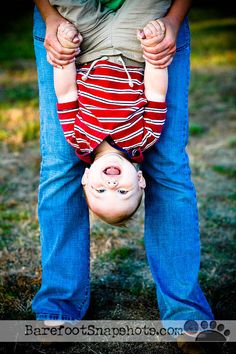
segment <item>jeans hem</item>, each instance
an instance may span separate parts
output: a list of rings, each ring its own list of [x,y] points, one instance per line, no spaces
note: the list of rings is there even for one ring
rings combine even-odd
[[[90,296],[86,296],[86,299],[83,304],[84,306],[80,309],[79,314],[77,317],[70,315],[62,314],[48,313],[50,312],[40,313],[36,313],[36,320],[56,320],[73,321],[77,321],[82,320],[86,313],[88,309],[90,300]],[[88,294],[87,292],[86,295]]]
[[[67,315],[58,314],[44,313],[38,313],[40,314],[36,314],[36,320],[61,320],[70,321],[77,320],[74,317]]]

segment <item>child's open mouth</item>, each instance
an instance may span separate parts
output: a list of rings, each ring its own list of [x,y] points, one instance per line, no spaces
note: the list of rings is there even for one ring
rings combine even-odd
[[[120,175],[121,173],[121,171],[119,167],[115,166],[108,166],[110,167],[105,168],[103,172],[107,175]]]

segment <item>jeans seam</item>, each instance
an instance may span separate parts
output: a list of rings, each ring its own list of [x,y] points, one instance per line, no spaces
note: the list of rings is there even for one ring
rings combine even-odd
[[[81,317],[81,313],[84,306],[89,298],[90,286],[90,270],[89,272],[88,270],[88,275],[87,279],[88,283],[85,289],[85,292],[84,299],[80,305],[75,307],[78,307],[76,308],[80,311],[80,315]],[[88,244],[87,253],[87,269],[89,270],[90,268],[90,244]]]
[[[185,37],[186,42],[180,46],[177,46],[176,51],[177,52],[178,52],[185,49],[186,48],[190,45],[190,32],[188,18],[186,17],[183,23],[184,39]]]
[[[34,39],[39,41],[44,42],[45,39],[36,35],[34,35]]]
[[[75,320],[75,318],[71,316],[65,315],[56,314],[52,313],[37,313],[36,315],[38,320],[39,317],[41,321],[41,319],[48,320],[48,319],[55,320]]]
[[[177,48],[176,51],[177,52],[181,51],[190,46],[188,45],[190,44],[188,41],[187,43]]]
[[[194,201],[193,205],[193,209],[195,224],[194,222],[195,231],[195,235],[198,235],[198,241],[200,237],[198,212],[196,190],[191,178],[191,172],[190,163],[187,158],[187,153],[185,153],[185,144],[183,147],[183,160],[185,168],[185,180],[188,185],[189,183],[189,178],[190,180],[190,184],[192,192],[193,199]],[[183,138],[187,146],[188,140],[188,118],[187,120],[187,124],[185,124],[183,132]],[[188,90],[186,90],[185,95],[185,113],[187,116],[188,108]],[[190,71],[186,69],[187,73],[188,81],[189,84],[190,78]],[[198,295],[198,301],[199,299],[199,293]]]

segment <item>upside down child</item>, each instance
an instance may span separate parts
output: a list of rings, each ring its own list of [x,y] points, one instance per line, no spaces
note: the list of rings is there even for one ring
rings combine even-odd
[[[90,209],[96,215],[108,223],[114,225],[122,225],[135,213],[141,202],[146,183],[141,170],[136,170],[136,165],[143,161],[143,152],[151,147],[159,140],[166,117],[166,95],[168,83],[167,69],[158,69],[146,61],[144,66],[140,60],[140,56],[132,60],[126,55],[126,48],[118,54],[110,55],[109,46],[100,50],[92,60],[87,63],[79,63],[77,69],[75,63],[68,64],[62,69],[54,67],[54,85],[58,101],[57,105],[60,122],[66,139],[73,146],[78,157],[90,166],[85,169],[82,181],[87,202]],[[140,31],[132,27],[132,38],[129,30],[126,35],[132,40],[134,33],[137,39],[158,37],[161,42],[164,36],[163,24],[159,21],[151,20]],[[73,44],[73,39],[78,33],[74,26],[69,22],[58,27],[58,38],[61,44],[68,47]],[[81,42],[84,43],[78,60],[88,53],[93,53],[98,49],[88,48],[93,43],[85,29],[78,20],[77,26]],[[100,13],[99,24],[114,26],[114,21]],[[119,25],[116,29],[119,37]],[[129,43],[128,37],[124,43]],[[82,7],[76,11],[83,11]],[[140,54],[142,54],[142,49],[140,45]],[[95,37],[95,42],[99,41]]]

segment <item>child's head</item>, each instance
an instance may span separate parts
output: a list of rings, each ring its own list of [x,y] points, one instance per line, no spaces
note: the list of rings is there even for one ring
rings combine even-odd
[[[88,205],[91,211],[100,218],[109,224],[118,225],[127,220],[133,215],[138,208],[141,202],[143,193],[146,183],[141,171],[137,171],[132,163],[128,161],[125,157],[113,152],[109,152],[98,158],[94,161],[90,168],[86,168],[83,176],[82,181]]]

